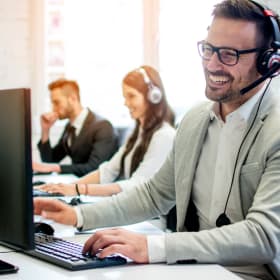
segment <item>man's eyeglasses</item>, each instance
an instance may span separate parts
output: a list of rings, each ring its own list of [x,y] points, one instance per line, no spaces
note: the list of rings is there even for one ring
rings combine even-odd
[[[205,41],[199,41],[197,44],[199,53],[201,57],[205,60],[210,60],[213,54],[216,52],[220,61],[224,64],[229,66],[233,66],[237,64],[239,60],[240,55],[245,54],[256,52],[263,50],[262,48],[256,48],[244,50],[237,50],[232,48],[226,47],[216,47]]]

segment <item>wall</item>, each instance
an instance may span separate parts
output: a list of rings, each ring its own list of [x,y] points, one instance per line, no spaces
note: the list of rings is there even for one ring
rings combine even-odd
[[[31,79],[31,42],[30,21],[31,17],[29,7],[29,0],[0,0],[0,32],[1,36],[0,53],[0,88],[29,86],[30,85]]]
[[[36,90],[40,84],[40,80],[39,78],[42,72],[38,67],[42,64],[38,58],[42,56],[42,48],[40,45],[40,34],[43,34],[39,30],[43,28],[41,13],[38,12],[38,7],[44,3],[40,0],[0,0],[0,32],[1,36],[0,53],[0,88],[3,89],[7,88],[26,87],[31,88],[32,92],[32,116],[35,113],[38,106],[38,94],[36,94]]]
[[[43,8],[42,10],[43,0],[0,0],[0,32],[1,36],[0,53],[0,88],[28,87],[32,89],[32,112],[35,113],[40,101],[37,98],[36,92],[41,91],[40,86],[43,74],[41,67],[43,58],[43,41],[41,36],[43,36]]]

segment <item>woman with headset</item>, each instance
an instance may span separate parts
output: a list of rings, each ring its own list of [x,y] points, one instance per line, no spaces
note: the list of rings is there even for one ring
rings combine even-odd
[[[136,126],[127,141],[120,148],[110,160],[101,164],[98,169],[86,175],[73,184],[48,184],[37,187],[45,191],[53,193],[60,193],[66,195],[78,195],[83,194],[97,196],[109,196],[126,190],[143,182],[152,177],[155,172],[160,168],[171,148],[175,134],[174,123],[174,115],[170,107],[167,102],[162,82],[159,73],[153,68],[149,66],[141,66],[141,67],[128,73],[124,78],[122,82],[123,94],[125,100],[125,104],[128,108],[131,116],[136,122]]]

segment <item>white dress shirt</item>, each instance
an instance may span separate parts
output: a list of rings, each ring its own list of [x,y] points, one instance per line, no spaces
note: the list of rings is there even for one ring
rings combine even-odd
[[[79,115],[77,116],[71,125],[74,127],[75,127],[75,135],[78,136],[83,126],[84,122],[86,119],[89,112],[87,108],[83,108]]]

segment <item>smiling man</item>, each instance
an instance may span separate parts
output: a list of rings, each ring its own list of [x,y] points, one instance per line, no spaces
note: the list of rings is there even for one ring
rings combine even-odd
[[[194,262],[203,263],[217,263],[226,267],[244,279],[280,279],[280,130],[279,89],[275,97],[270,85],[271,76],[276,75],[280,64],[280,42],[279,19],[274,13],[251,1],[245,0],[226,0],[214,6],[213,19],[206,38],[198,43],[206,80],[205,94],[210,101],[190,110],[179,126],[172,151],[162,167],[151,180],[127,193],[123,193],[111,199],[94,205],[83,205],[75,210],[61,203],[48,200],[35,200],[35,213],[62,223],[81,225],[81,230],[100,227],[134,223],[167,213],[175,204],[177,211],[177,232],[169,233],[159,236],[147,236],[122,230],[106,230],[95,233],[85,244],[84,251],[95,253],[103,249],[99,256],[104,257],[113,253],[120,253],[129,257],[139,263],[165,262],[169,264]],[[196,85],[192,85],[190,92],[184,94],[194,94]]]

